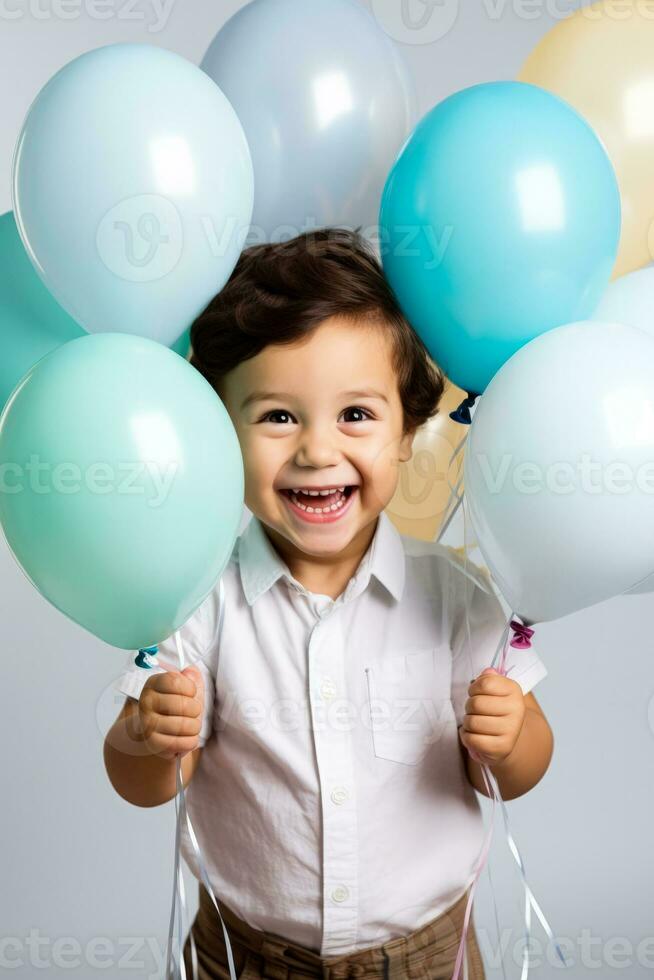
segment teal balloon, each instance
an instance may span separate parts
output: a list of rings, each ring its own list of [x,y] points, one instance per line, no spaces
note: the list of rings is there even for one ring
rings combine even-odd
[[[481,394],[500,367],[522,346],[547,330],[591,315],[610,278],[618,248],[621,217],[619,192],[615,174],[603,145],[591,127],[568,103],[536,86],[520,82],[504,81],[475,85],[451,95],[425,115],[403,147],[386,181],[380,212],[380,238],[384,271],[405,315],[450,380],[466,391]]]
[[[72,60],[53,75],[31,103],[17,142],[13,168],[13,207],[20,235],[37,272],[62,307],[89,333],[118,332],[144,336],[168,346],[174,343],[227,281],[238,259],[249,230],[254,200],[254,175],[249,149],[239,118],[221,89],[199,67],[165,48],[139,43],[117,43],[93,49]]]
[[[189,327],[171,347],[171,349],[183,357],[187,359],[190,349],[190,329]]]
[[[31,367],[43,356],[67,341],[87,335],[86,331],[69,316],[56,301],[36,272],[19,235],[12,211],[0,215],[0,412],[14,388]],[[172,344],[171,349],[186,359],[190,350],[190,326]]]
[[[37,274],[24,248],[16,227],[13,211],[0,215],[0,409],[4,406],[11,392],[22,377],[40,358],[65,342],[86,335],[85,331],[61,308]]]
[[[17,385],[0,417],[0,522],[11,551],[32,584],[59,610],[108,644],[127,649],[139,649],[158,643],[181,626],[215,586],[230,556],[239,529],[244,499],[244,471],[238,438],[225,407],[211,386],[188,362],[164,346],[144,338],[116,333],[91,335],[69,341],[39,360]]]

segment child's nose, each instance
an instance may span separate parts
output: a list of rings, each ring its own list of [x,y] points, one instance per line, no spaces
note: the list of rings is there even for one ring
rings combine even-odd
[[[332,465],[340,461],[341,453],[335,441],[333,433],[328,432],[325,428],[311,427],[304,430],[300,436],[299,443],[296,450],[295,461],[297,465],[302,466],[322,467]]]

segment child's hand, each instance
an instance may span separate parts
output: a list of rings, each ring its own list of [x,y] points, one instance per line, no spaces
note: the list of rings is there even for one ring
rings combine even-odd
[[[493,668],[487,668],[469,685],[463,723],[459,730],[459,738],[475,761],[492,766],[502,762],[509,756],[516,744],[521,731],[525,715],[524,695],[520,686],[517,682],[499,673]]]
[[[138,704],[139,723],[144,742],[151,753],[167,759],[183,756],[198,746],[198,738],[201,727],[204,698],[204,688],[202,675],[197,667],[187,667],[183,671],[169,670],[149,677],[141,692]]]

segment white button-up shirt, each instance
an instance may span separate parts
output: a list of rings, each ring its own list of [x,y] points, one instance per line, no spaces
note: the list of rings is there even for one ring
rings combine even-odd
[[[195,662],[203,673],[206,694],[201,738],[202,758],[187,791],[187,804],[215,894],[252,927],[281,935],[326,957],[360,950],[413,931],[454,903],[470,885],[484,835],[480,802],[466,776],[458,739],[469,683],[491,662],[506,623],[505,614],[482,568],[462,560],[451,547],[402,536],[382,511],[369,549],[338,599],[309,592],[292,575],[254,515],[238,539],[224,574],[225,606],[222,635],[218,636],[218,586],[181,629],[186,665]],[[526,693],[548,673],[533,647],[523,652],[509,647],[508,671]],[[151,670],[129,666],[116,687],[136,699]],[[178,668],[176,647],[172,638],[160,644],[161,658]],[[200,875],[184,828],[183,855],[196,877]]]

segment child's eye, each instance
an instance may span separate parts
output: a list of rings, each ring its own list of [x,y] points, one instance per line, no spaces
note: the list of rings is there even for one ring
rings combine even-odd
[[[272,410],[264,415],[260,420],[262,422],[269,421],[273,421],[273,416],[282,416],[282,422],[285,422],[293,418],[290,413],[285,410]]]
[[[290,421],[294,421],[293,416],[287,410],[272,410],[261,417],[260,422],[274,422],[278,424],[286,424]],[[350,406],[343,411],[343,415],[351,414],[355,417],[345,418],[344,421],[349,422],[359,422],[368,420],[373,418],[372,413],[358,406]]]
[[[351,406],[344,410],[343,414],[350,413],[354,413],[360,416],[357,418],[346,419],[345,421],[357,422],[361,421],[365,421],[373,418],[372,414],[366,410],[360,407],[356,406]]]

